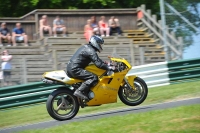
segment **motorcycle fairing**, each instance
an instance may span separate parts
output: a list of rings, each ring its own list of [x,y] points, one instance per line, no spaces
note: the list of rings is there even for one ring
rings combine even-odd
[[[124,78],[127,73],[127,71],[125,71],[121,72],[115,73],[110,76],[104,76],[100,79],[99,80],[98,84],[94,87],[90,89],[94,92],[95,96],[94,98],[90,100],[87,104],[89,106],[98,105],[102,104],[113,103],[117,101],[117,97],[119,88],[120,88],[121,82],[123,82]]]
[[[93,73],[98,76],[100,76],[107,70],[105,70],[98,68],[93,64],[90,65],[85,68],[87,71],[88,71]]]

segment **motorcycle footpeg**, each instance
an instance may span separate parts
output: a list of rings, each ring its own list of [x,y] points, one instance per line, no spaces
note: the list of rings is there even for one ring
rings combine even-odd
[[[85,106],[82,100],[83,99],[77,98],[80,106],[82,107],[80,108],[84,108]]]
[[[78,98],[79,106],[80,104],[81,108],[83,108],[88,105],[85,104],[90,100],[86,100],[84,99]]]

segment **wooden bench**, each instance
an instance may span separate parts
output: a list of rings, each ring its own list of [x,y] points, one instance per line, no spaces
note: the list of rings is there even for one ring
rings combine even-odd
[[[37,41],[35,40],[29,40],[28,43],[29,46],[36,46],[37,45]],[[7,45],[9,45],[7,41],[8,40],[3,40],[3,42],[2,42],[4,47],[11,47]],[[17,46],[15,46],[13,47],[24,46],[24,42],[23,41],[21,42],[16,42]],[[12,47],[12,42],[11,45]]]

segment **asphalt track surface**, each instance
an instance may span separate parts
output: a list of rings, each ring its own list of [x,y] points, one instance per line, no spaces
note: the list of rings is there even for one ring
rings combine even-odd
[[[19,126],[8,128],[0,129],[0,133],[9,133],[16,132],[24,130],[39,129],[47,128],[64,124],[66,124],[79,121],[90,120],[95,119],[112,116],[129,114],[134,113],[138,113],[145,112],[153,110],[157,110],[164,109],[172,108],[180,106],[190,105],[195,104],[200,104],[200,98],[190,98],[192,99],[187,99],[178,101],[168,102],[156,104],[154,104],[143,106],[127,107],[129,108],[115,110],[111,111],[107,111],[94,114],[90,114],[82,116],[78,116],[70,120],[64,121],[60,121],[52,120],[38,123]]]

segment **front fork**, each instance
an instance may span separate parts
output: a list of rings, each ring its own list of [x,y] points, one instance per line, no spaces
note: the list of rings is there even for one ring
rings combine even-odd
[[[127,84],[128,88],[135,91],[136,89],[134,86],[134,79],[138,76],[134,75],[132,76],[128,76],[124,78],[124,82]]]

